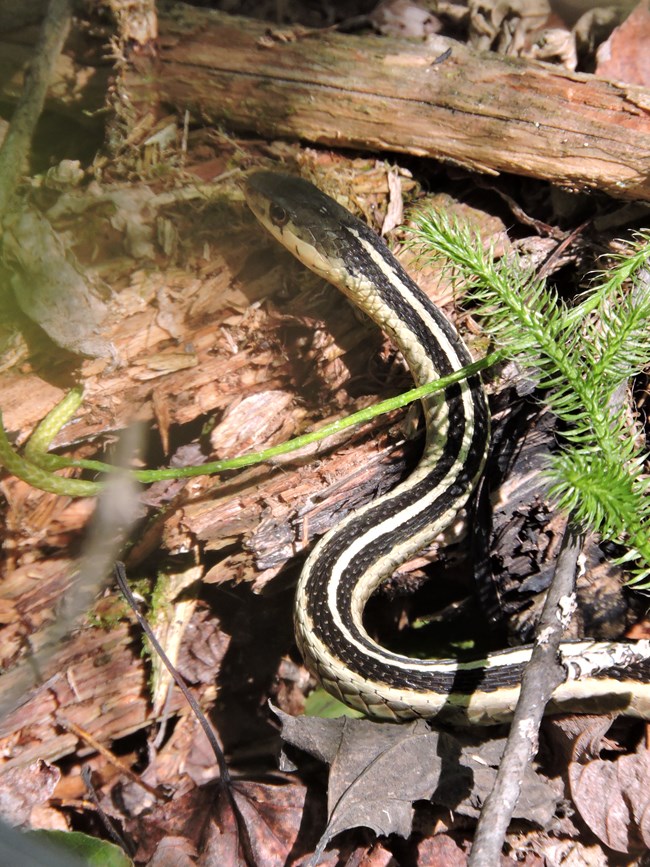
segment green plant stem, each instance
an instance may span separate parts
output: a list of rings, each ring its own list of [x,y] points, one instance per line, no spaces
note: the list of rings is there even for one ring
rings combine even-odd
[[[79,388],[74,388],[54,407],[38,425],[30,437],[23,451],[25,459],[45,469],[58,468],[56,460],[56,456],[47,454],[47,450],[55,436],[74,415],[82,402],[84,392]],[[54,462],[50,464],[50,458],[55,458]]]
[[[14,475],[33,486],[49,492],[71,496],[94,496],[101,488],[101,483],[60,477],[53,473],[53,469],[70,468],[82,468],[105,473],[115,472],[119,468],[98,461],[74,460],[46,453],[49,444],[61,428],[72,416],[81,403],[81,393],[74,389],[46,417],[35,430],[22,456],[12,449],[5,432],[0,414],[0,463]],[[131,471],[133,478],[142,483],[188,478],[248,467],[294,451],[382,414],[404,406],[427,395],[444,389],[499,362],[505,355],[501,352],[494,352],[481,359],[444,378],[414,389],[326,425],[321,428],[259,452],[234,458],[185,467]]]
[[[28,461],[13,450],[7,438],[0,413],[0,463],[12,474],[36,488],[52,493],[74,497],[96,496],[101,489],[101,485],[94,482],[57,476],[47,470]]]

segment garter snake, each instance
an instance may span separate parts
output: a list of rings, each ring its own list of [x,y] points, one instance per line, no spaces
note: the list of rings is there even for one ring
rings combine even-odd
[[[306,662],[327,690],[345,703],[376,718],[396,720],[420,717],[486,725],[510,719],[518,696],[523,669],[532,652],[530,646],[499,651],[469,662],[446,659],[423,660],[408,658],[385,649],[371,639],[362,624],[363,607],[378,584],[446,528],[466,502],[482,472],[489,441],[488,405],[478,374],[422,400],[427,438],[419,464],[404,482],[348,516],[318,541],[307,560],[299,581],[295,605],[296,640]],[[248,205],[262,225],[306,266],[333,284],[395,341],[418,386],[455,371],[471,362],[468,350],[449,321],[418,287],[374,232],[331,198],[302,178],[259,170],[249,175],[244,188]],[[567,678],[556,690],[547,711],[617,711],[650,719],[650,641],[610,642],[580,641],[562,643],[561,660]]]

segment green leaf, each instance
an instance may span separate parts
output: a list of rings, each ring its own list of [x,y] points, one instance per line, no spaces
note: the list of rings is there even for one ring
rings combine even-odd
[[[321,687],[317,687],[308,697],[305,704],[305,715],[329,719],[337,718],[343,716],[354,718],[363,718],[364,714],[347,706],[326,692]]]
[[[84,859],[89,867],[133,867],[133,861],[117,846],[109,842],[89,836],[80,832],[68,832],[53,830],[38,830],[25,833],[26,837],[35,839],[52,847],[53,851],[68,853]]]

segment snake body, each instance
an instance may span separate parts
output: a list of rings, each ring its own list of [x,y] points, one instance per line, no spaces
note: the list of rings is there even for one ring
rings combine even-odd
[[[427,439],[418,466],[403,483],[349,515],[319,540],[305,563],[297,589],[295,608],[296,640],[307,664],[328,691],[347,704],[376,718],[396,720],[420,717],[485,725],[510,719],[517,699],[523,670],[531,654],[530,646],[499,651],[468,662],[447,659],[419,660],[393,653],[373,641],[362,624],[363,608],[376,586],[447,527],[467,501],[483,469],[489,441],[489,418],[486,398],[478,374],[422,400]],[[308,181],[289,175],[257,170],[248,176],[244,192],[249,206],[262,225],[305,265],[333,284],[396,342],[418,386],[458,370],[472,361],[467,349],[448,319],[416,285],[375,232]],[[650,642],[598,642],[586,640],[562,644],[561,658],[568,677],[555,691],[549,711],[619,711],[650,719]]]

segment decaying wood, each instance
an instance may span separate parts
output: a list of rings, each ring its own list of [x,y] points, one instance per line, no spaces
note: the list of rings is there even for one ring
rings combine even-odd
[[[650,160],[647,145],[650,135],[650,92],[643,88],[614,83],[537,62],[515,60],[473,50],[456,41],[440,38],[427,45],[375,37],[322,33],[276,33],[266,23],[178,5],[160,19],[160,68],[155,96],[181,109],[188,107],[200,118],[223,124],[228,129],[253,131],[267,138],[288,138],[341,147],[400,152],[441,159],[489,174],[508,172],[545,179],[575,189],[597,189],[621,198],[650,199]],[[131,76],[129,86],[139,98],[151,97],[151,85]]]
[[[376,328],[360,322],[338,294],[298,268],[293,259],[258,230],[235,189],[220,193],[218,208],[204,202],[175,214],[175,229],[187,240],[183,269],[168,264],[136,271],[131,259],[126,274],[113,264],[111,314],[104,337],[114,344],[119,364],[108,358],[71,359],[57,347],[33,340],[0,375],[0,406],[12,438],[20,444],[75,380],[84,383],[85,397],[75,419],[64,428],[56,442],[70,454],[101,457],[96,445],[136,419],[149,425],[151,439],[166,442],[173,427],[214,415],[211,439],[212,457],[224,457],[278,443],[317,421],[365,406],[376,389],[384,395],[407,387],[409,378]],[[305,454],[231,476],[158,484],[142,495],[158,516],[144,526],[128,559],[129,575],[137,576],[138,565],[151,552],[195,551],[206,582],[215,584],[244,580],[262,588],[296,553],[346,511],[396,480],[404,470],[404,430],[391,419],[377,419],[357,433],[349,432]],[[61,650],[61,656],[42,677],[57,676],[55,688],[36,689],[0,729],[0,742],[11,765],[28,763],[34,755],[53,759],[75,750],[77,737],[58,728],[56,709],[106,744],[147,723],[147,667],[139,657],[139,638],[127,643],[123,627],[81,629]],[[84,531],[94,507],[91,500],[68,500],[34,489],[6,475],[0,481],[6,520],[0,592],[0,664],[8,668],[40,641],[40,630],[55,618],[75,565],[66,550]],[[104,214],[91,207],[75,219],[73,234],[82,250],[86,234],[96,242],[91,250],[103,262]],[[80,660],[84,660],[81,678],[95,690],[94,700],[73,688]],[[382,197],[388,193],[384,168],[368,171]],[[194,463],[203,459],[198,445],[185,445],[185,458]],[[197,432],[182,432],[176,443],[194,440]],[[347,394],[349,380],[357,382],[357,398]]]
[[[56,760],[82,746],[77,735],[65,729],[65,721],[69,719],[104,744],[151,724],[147,685],[147,666],[141,655],[141,642],[132,632],[128,623],[113,624],[108,628],[87,628],[62,647],[42,673],[42,685],[27,693],[21,706],[0,721],[0,744],[3,754],[2,773],[15,766],[25,766],[35,759]],[[73,564],[53,561],[31,567],[31,579],[43,578],[51,583],[59,580]],[[20,670],[3,674],[3,685],[10,690]],[[169,709],[175,714],[184,704],[179,693],[173,695]],[[16,586],[22,575],[14,574],[12,582]]]

